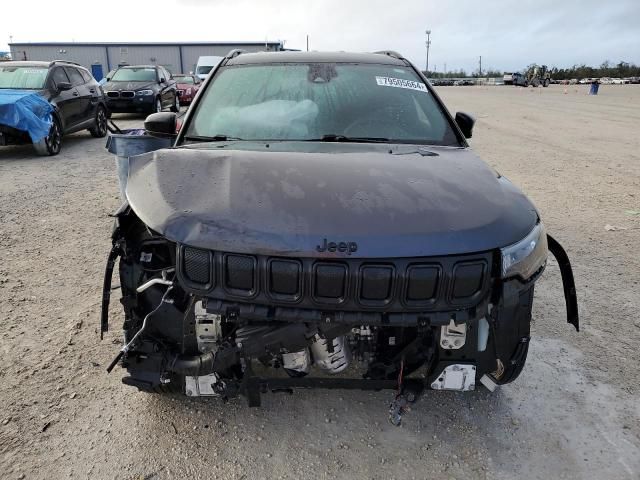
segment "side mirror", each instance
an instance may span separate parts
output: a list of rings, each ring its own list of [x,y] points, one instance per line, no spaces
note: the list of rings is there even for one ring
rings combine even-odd
[[[160,81],[161,84],[167,83],[166,82],[165,78],[161,77],[159,81]]]
[[[462,132],[465,138],[472,138],[472,133],[475,122],[475,118],[466,113],[462,112],[457,112],[455,116],[455,121],[458,126]]]
[[[71,83],[67,82],[60,82],[55,84],[58,91],[67,91],[72,89],[73,88]]]
[[[172,112],[160,112],[149,115],[145,120],[144,125],[145,130],[149,135],[162,138],[173,137],[177,135],[176,129],[177,123],[177,115]]]

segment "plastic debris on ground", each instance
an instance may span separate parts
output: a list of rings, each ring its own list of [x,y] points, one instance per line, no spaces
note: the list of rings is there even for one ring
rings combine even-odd
[[[52,120],[51,113],[54,111],[52,105],[43,97],[34,91],[5,89],[0,89],[0,124],[8,126],[28,133],[34,144],[47,136],[49,132]]]

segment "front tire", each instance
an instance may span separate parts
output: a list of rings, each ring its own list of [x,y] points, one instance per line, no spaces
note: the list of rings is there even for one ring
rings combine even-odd
[[[38,155],[45,156],[55,156],[61,151],[62,131],[59,122],[54,116],[53,119],[48,136],[43,139],[33,144],[35,150]]]
[[[107,116],[104,107],[99,105],[96,112],[95,123],[94,127],[90,128],[89,131],[93,137],[97,138],[101,138],[106,136],[107,132]]]

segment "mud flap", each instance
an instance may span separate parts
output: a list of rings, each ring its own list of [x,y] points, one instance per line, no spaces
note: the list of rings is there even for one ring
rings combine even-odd
[[[578,305],[574,279],[572,268],[567,254],[560,244],[551,236],[547,234],[548,246],[549,250],[555,257],[559,265],[563,285],[567,314],[567,322],[575,327],[576,331],[579,331],[579,322]]]

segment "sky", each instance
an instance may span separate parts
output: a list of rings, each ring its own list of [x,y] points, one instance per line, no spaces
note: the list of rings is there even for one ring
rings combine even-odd
[[[12,22],[0,21],[0,51],[8,49],[7,44],[11,37],[15,42],[58,41],[108,42],[147,41],[189,41],[284,40],[287,48],[306,49],[307,34],[311,50],[334,50],[357,51],[396,50],[423,69],[426,63],[425,30],[431,29],[430,70],[477,70],[480,55],[484,71],[490,68],[506,71],[520,70],[532,63],[563,67],[581,64],[596,66],[607,60],[614,64],[623,61],[640,64],[640,0],[379,0],[158,0],[146,4],[129,0],[111,0],[99,3],[75,0],[56,2],[59,21],[52,12],[50,0],[27,0],[16,2],[2,1],[2,17]]]

